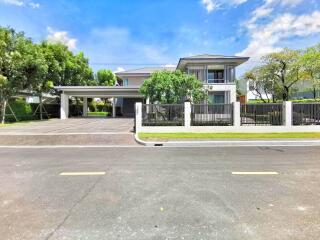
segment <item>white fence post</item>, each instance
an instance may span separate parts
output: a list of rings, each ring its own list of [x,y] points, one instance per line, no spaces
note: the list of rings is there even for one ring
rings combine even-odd
[[[191,125],[191,103],[189,102],[185,102],[184,105],[184,126],[186,127],[190,127]]]
[[[283,104],[283,125],[288,127],[292,126],[292,102],[290,101],[285,101]]]
[[[233,126],[241,126],[241,121],[240,110],[241,112],[240,107],[240,102],[233,102]]]
[[[83,116],[87,116],[88,114],[88,104],[87,97],[83,97]]]
[[[67,119],[69,114],[69,96],[66,94],[62,93],[61,95],[60,104],[60,119]]]
[[[142,104],[141,102],[137,102],[135,106],[135,112],[136,116],[135,117],[135,128],[137,134],[141,129],[142,125]]]

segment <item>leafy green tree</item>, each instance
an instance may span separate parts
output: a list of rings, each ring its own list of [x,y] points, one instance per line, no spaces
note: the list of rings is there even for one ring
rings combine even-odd
[[[101,69],[100,71],[99,69],[96,75],[96,80],[98,85],[101,86],[114,86],[117,80],[115,74],[110,70],[105,69]]]
[[[320,86],[320,44],[316,45],[318,46],[311,47],[306,49],[300,57],[299,59],[299,63],[302,67],[306,75],[305,78],[310,81],[312,85],[313,97],[315,100],[316,98],[316,91]]]
[[[249,71],[245,73],[243,78],[249,83],[249,90],[264,103],[275,102],[275,98],[274,97],[277,93],[276,85],[273,83],[277,80],[272,73],[271,75],[266,66],[258,66],[260,67],[256,67]],[[272,99],[269,98],[270,94],[272,97]]]
[[[301,79],[303,72],[301,66],[298,61],[300,55],[299,51],[291,50],[286,48],[282,52],[272,53],[262,58],[263,62],[264,71],[267,73],[269,80],[273,81],[274,87],[278,92],[281,96],[282,100],[285,101],[289,100],[290,91],[296,82],[297,83]]]
[[[44,58],[38,46],[34,45],[31,40],[26,38],[23,33],[16,33],[13,29],[0,27],[0,94],[1,116],[1,122],[4,123],[5,119],[5,111],[7,103],[11,96],[22,90],[28,90],[32,91],[39,81],[45,77],[48,69]]]
[[[186,74],[178,70],[173,72],[167,71],[161,71],[153,73],[150,78],[144,81],[143,85],[141,86],[140,91],[144,96],[145,98],[149,98],[151,103],[158,102],[164,104],[168,104],[179,103],[186,100],[196,103],[198,103],[203,100],[207,99],[207,93],[203,90],[203,86],[201,82],[197,80],[195,76]]]
[[[69,51],[67,46],[66,46],[61,43],[50,43],[45,41],[40,44],[48,66],[48,73],[44,81],[44,86],[47,81],[51,81],[55,86],[74,86],[78,85],[82,86],[87,85],[91,85],[93,80],[93,71],[89,66],[89,62],[82,52],[75,55],[70,51]]]

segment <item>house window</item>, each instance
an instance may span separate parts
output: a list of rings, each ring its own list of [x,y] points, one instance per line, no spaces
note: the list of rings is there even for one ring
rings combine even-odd
[[[235,80],[235,67],[233,66],[226,66],[226,81],[229,83],[233,83]]]
[[[205,70],[201,68],[189,68],[188,70],[188,74],[193,75],[199,80],[205,82]]]
[[[224,70],[220,70],[210,69],[208,71],[208,83],[224,83]]]
[[[124,79],[123,84],[123,86],[128,86],[129,81],[127,80],[129,79]]]
[[[225,102],[225,93],[223,92],[216,92],[212,93],[209,93],[208,97],[209,99],[209,103],[212,104],[224,104]]]

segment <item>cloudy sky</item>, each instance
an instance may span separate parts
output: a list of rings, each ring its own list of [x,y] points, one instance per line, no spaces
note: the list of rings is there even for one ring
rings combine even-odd
[[[100,68],[109,68],[113,70],[136,68],[145,65],[165,65],[176,64],[180,57],[205,53],[229,55],[239,55],[251,57],[251,62],[241,68],[239,74],[254,64],[257,64],[261,55],[274,51],[280,51],[283,47],[298,48],[304,48],[320,42],[320,0],[97,0],[93,1],[85,0],[0,0],[0,25],[9,26],[24,32],[36,42],[47,39],[51,41],[60,41],[66,44],[73,52],[82,51],[90,58],[90,65],[96,70]]]

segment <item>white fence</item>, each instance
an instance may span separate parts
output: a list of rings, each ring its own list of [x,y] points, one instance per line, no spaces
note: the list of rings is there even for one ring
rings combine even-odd
[[[304,110],[308,110],[313,115],[307,114],[299,108],[300,113],[293,109],[293,102],[287,101],[280,105],[270,107],[271,105],[265,104],[258,107],[246,105],[241,106],[239,102],[235,102],[230,106],[226,106],[217,112],[206,106],[207,112],[196,110],[196,108],[188,102],[184,103],[184,106],[177,108],[176,105],[161,107],[161,105],[144,105],[141,103],[136,103],[136,115],[135,124],[136,132],[170,133],[175,132],[232,132],[255,133],[288,132],[320,132],[320,115],[319,110],[320,103],[315,104],[310,111],[310,106],[305,106]],[[170,112],[164,112],[153,113],[150,109],[171,109]],[[299,123],[312,123],[312,125],[292,125],[298,121],[294,120],[299,118]],[[155,116],[166,116],[167,118],[163,121],[157,121]],[[179,124],[172,126],[172,124],[179,115]],[[301,115],[303,118],[305,121],[301,121]],[[310,116],[312,116],[312,121],[310,121]],[[247,120],[250,118],[251,122]]]

